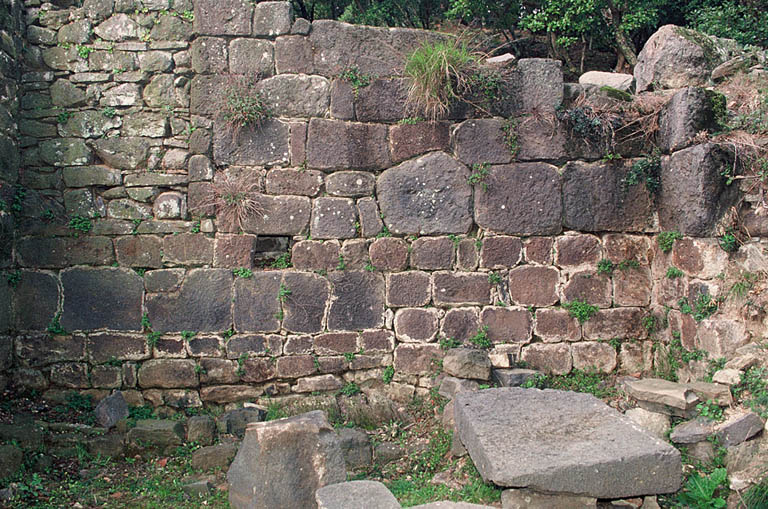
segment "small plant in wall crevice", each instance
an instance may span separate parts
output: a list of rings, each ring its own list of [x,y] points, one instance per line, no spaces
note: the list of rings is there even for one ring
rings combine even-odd
[[[223,100],[222,100],[219,109],[219,120],[236,136],[242,128],[260,127],[263,122],[273,116],[271,111],[257,87],[258,77],[252,76],[233,76],[228,78]]]
[[[260,185],[258,179],[244,171],[241,175],[226,174],[215,179],[208,194],[193,211],[199,213],[214,211],[218,220],[220,229],[224,231],[243,231],[251,218],[264,216],[265,210],[259,201],[260,195]]]

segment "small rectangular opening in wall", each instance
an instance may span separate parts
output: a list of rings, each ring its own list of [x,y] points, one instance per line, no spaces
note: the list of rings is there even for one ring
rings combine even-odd
[[[274,260],[287,253],[290,253],[291,245],[291,238],[287,237],[273,236],[275,237],[263,236],[259,236],[255,243],[254,250],[254,260],[257,262],[270,261]]]

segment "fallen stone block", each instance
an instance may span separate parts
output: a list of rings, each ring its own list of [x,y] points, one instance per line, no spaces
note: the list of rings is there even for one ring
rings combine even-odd
[[[99,402],[94,411],[98,423],[105,428],[109,429],[115,426],[119,420],[129,417],[129,411],[127,403],[121,391],[118,391],[106,397]]]
[[[206,470],[216,468],[220,468],[224,469],[228,468],[236,454],[238,448],[236,444],[231,443],[203,447],[198,449],[192,453],[191,464],[196,469]]]
[[[625,415],[631,419],[641,427],[655,436],[661,439],[665,439],[666,435],[670,428],[670,419],[668,415],[649,411],[642,408],[634,408],[626,411]]]
[[[486,350],[463,348],[456,348],[448,351],[443,359],[443,368],[446,373],[461,379],[471,379],[488,380],[490,377],[491,363]]]
[[[252,423],[247,427],[244,439],[227,475],[229,486],[229,502],[234,509],[265,509],[281,507],[316,508],[315,491],[324,486],[345,481],[346,469],[338,437],[322,411],[313,411],[293,417],[261,423]]]
[[[550,494],[540,493],[527,489],[510,489],[502,492],[502,509],[549,509],[553,508],[564,509],[584,509],[597,507],[597,498],[564,494]]]
[[[394,496],[381,482],[360,480],[338,483],[323,487],[317,490],[315,494],[318,509],[358,509],[363,505],[368,509],[398,509],[402,508]]]
[[[682,444],[693,444],[707,439],[714,432],[714,423],[709,419],[702,417],[697,418],[680,424],[676,426],[670,435],[670,441]]]
[[[463,379],[450,376],[446,376],[441,382],[438,390],[438,394],[448,399],[453,399],[457,393],[466,391],[479,390],[479,385],[477,381]]]
[[[591,395],[563,391],[511,388],[498,388],[470,393],[461,393],[456,396],[454,409],[458,434],[484,480],[504,487],[525,488],[551,493],[565,493],[600,498],[620,498],[677,491],[681,482],[681,459],[678,450],[642,430],[635,424]]]
[[[733,403],[729,386],[716,383],[698,382],[690,382],[683,385],[689,388],[703,401],[711,401],[720,406],[727,406]]]
[[[701,400],[690,388],[682,384],[660,379],[648,378],[625,383],[625,390],[627,394],[637,400],[639,405],[648,410],[683,417],[693,417],[696,406]]]
[[[368,434],[361,430],[348,428],[341,428],[338,432],[343,457],[348,468],[352,469],[371,465],[372,461],[372,455],[371,442]]]
[[[503,387],[518,387],[524,384],[527,380],[540,373],[539,371],[521,368],[514,368],[512,369],[493,369],[492,374],[493,380]]]
[[[722,447],[730,447],[744,442],[758,433],[763,429],[765,424],[762,418],[753,412],[748,413],[736,416],[717,426],[717,436]]]

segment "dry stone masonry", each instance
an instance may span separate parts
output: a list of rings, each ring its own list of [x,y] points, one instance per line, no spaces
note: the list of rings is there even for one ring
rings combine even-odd
[[[661,115],[661,192],[625,184],[635,162],[650,154],[641,143],[622,143],[613,158],[567,126],[561,115],[584,90],[607,102],[590,84],[564,84],[558,61],[523,58],[509,71],[508,94],[485,111],[457,106],[442,121],[423,122],[404,108],[407,84],[401,74],[404,54],[439,35],[419,30],[354,26],[334,21],[294,19],[289,3],[234,0],[85,1],[80,8],[13,0],[2,5],[0,168],[0,264],[12,285],[0,284],[0,385],[36,390],[53,400],[72,390],[85,391],[99,399],[120,388],[129,405],[189,407],[339,390],[347,382],[379,387],[399,401],[427,391],[444,352],[438,342],[446,337],[463,344],[488,340],[492,365],[481,369],[512,369],[520,360],[543,372],[559,374],[595,366],[600,372],[650,373],[654,366],[654,349],[644,317],[666,318],[671,327],[657,336],[667,342],[673,330],[685,345],[724,357],[750,341],[759,322],[739,323],[716,317],[698,322],[680,310],[679,299],[720,290],[719,276],[734,262],[714,238],[718,219],[738,201],[738,183],[728,187],[721,174],[731,157],[712,143],[697,144],[693,136],[716,121],[714,101],[702,88],[677,91]],[[241,86],[259,93],[273,115],[256,126],[227,126],[219,114],[229,92]],[[257,191],[254,212],[234,223],[210,197],[232,187]],[[765,221],[752,230],[754,249],[741,249],[740,264],[760,258]],[[559,305],[579,300],[599,308],[582,323]],[[668,252],[660,250],[655,234],[673,229],[682,235]],[[680,86],[654,74],[637,82]],[[444,368],[460,370],[464,361],[454,354]],[[622,270],[597,271],[600,260],[608,260]],[[663,64],[641,54],[642,69]],[[680,278],[666,278],[670,265],[683,271]],[[379,380],[390,365],[395,373],[385,385]],[[498,372],[495,377],[529,375]]]

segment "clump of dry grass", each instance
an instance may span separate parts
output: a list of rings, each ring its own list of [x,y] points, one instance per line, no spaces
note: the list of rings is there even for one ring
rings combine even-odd
[[[228,231],[243,231],[249,219],[264,216],[265,210],[258,200],[261,194],[258,180],[247,174],[234,175],[228,174],[218,178],[213,182],[209,193],[200,205],[193,210],[200,212],[213,210],[217,218],[221,229]]]

